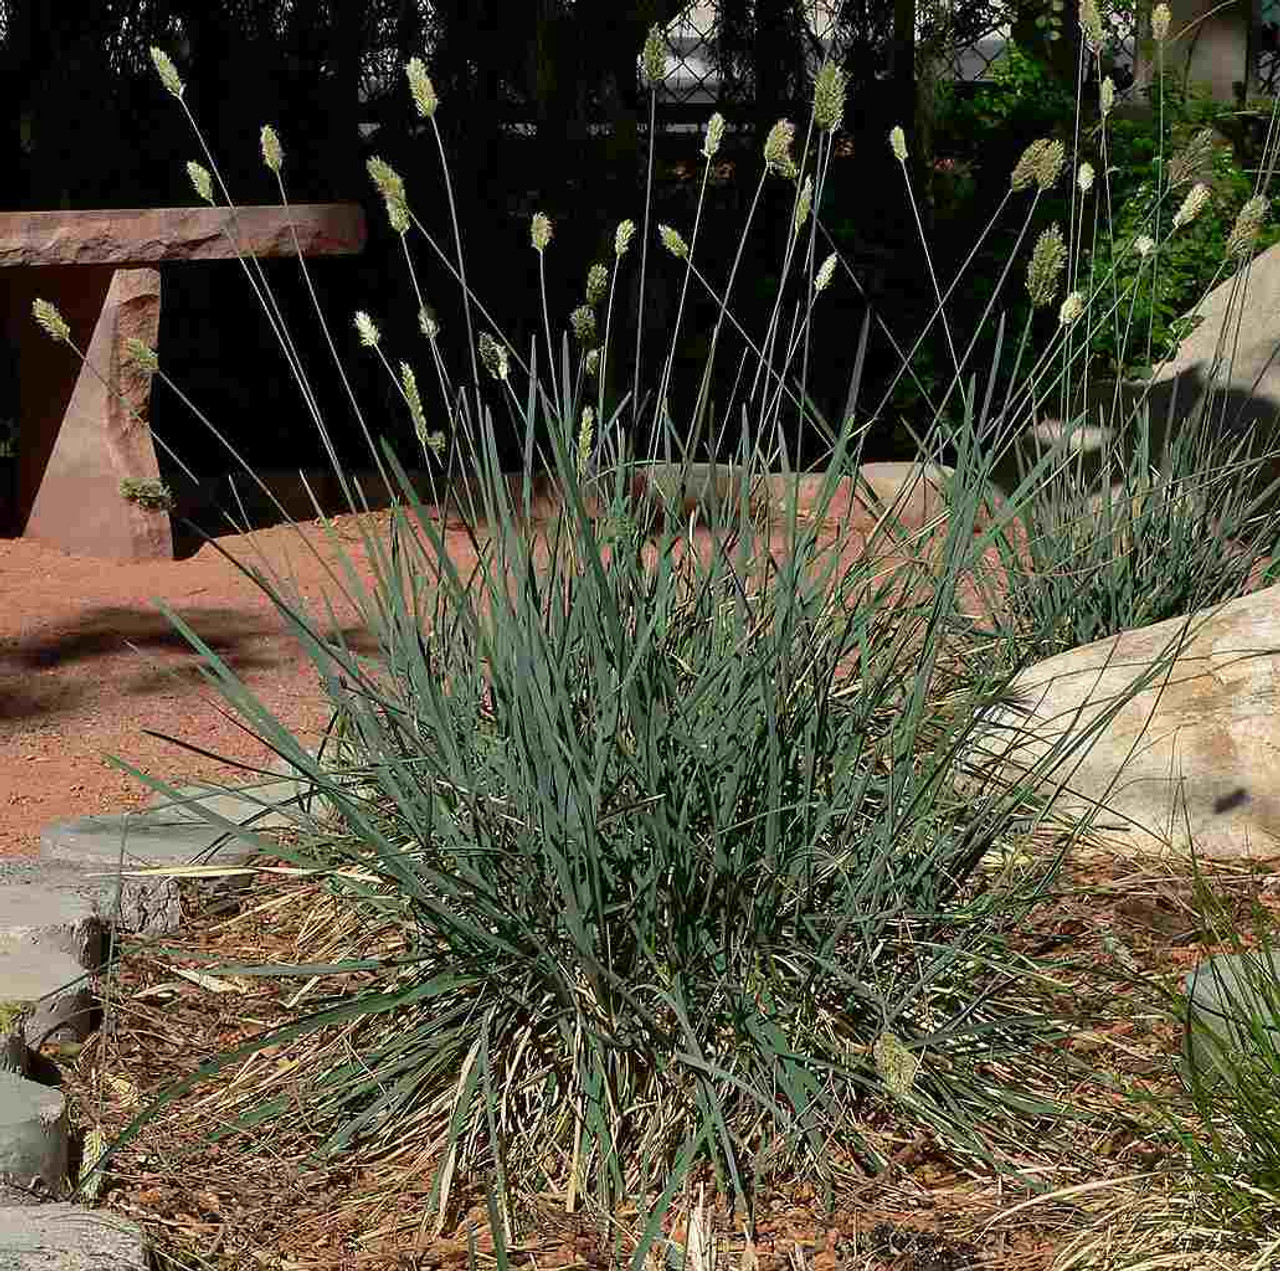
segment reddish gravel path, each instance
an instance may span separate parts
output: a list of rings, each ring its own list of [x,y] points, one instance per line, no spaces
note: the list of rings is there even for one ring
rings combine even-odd
[[[127,809],[145,801],[150,792],[142,783],[111,766],[104,756],[114,753],[146,772],[169,779],[221,779],[236,771],[144,734],[152,729],[240,761],[258,762],[270,755],[266,748],[219,713],[220,700],[198,675],[198,657],[155,605],[160,599],[192,625],[278,716],[300,735],[322,727],[328,718],[313,670],[262,593],[210,544],[182,561],[127,564],[73,557],[22,539],[0,540],[0,856],[33,854],[43,825],[63,818]],[[278,565],[288,560],[304,596],[313,603],[335,587],[289,526],[254,534],[257,548]],[[345,548],[361,566],[366,558],[350,517],[337,521]],[[239,560],[254,559],[247,538],[228,537],[218,543]],[[302,531],[323,551],[328,550],[321,527],[308,524]],[[449,535],[455,559],[470,552],[465,534]]]

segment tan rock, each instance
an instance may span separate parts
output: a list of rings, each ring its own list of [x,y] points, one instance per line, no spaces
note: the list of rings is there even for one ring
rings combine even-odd
[[[1024,671],[1013,683],[1024,711],[1005,706],[989,712],[964,759],[970,773],[961,785],[984,784],[990,774],[1011,781],[1045,756],[1056,739],[1084,737],[1092,724],[1099,729],[1095,742],[1062,761],[1038,786],[1045,793],[1065,779],[1056,809],[1074,816],[1098,807],[1095,825],[1110,843],[1142,852],[1185,851],[1193,844],[1203,856],[1219,858],[1280,857],[1280,589],[1274,586],[1186,618],[1174,619],[1063,653]],[[1118,698],[1168,651],[1178,654],[1159,676],[1122,706]]]
[[[124,560],[172,558],[173,546],[168,512],[143,509],[121,496],[120,485],[123,478],[159,479],[159,468],[149,428],[150,378],[125,357],[125,342],[134,337],[155,348],[160,317],[160,279],[154,269],[124,269],[114,272],[59,428],[51,435],[24,432],[22,444],[23,474],[33,491],[24,534],[78,555]],[[37,472],[40,454],[35,448],[43,439],[46,459]],[[24,402],[34,386],[23,379]],[[65,348],[55,346],[65,360],[70,356]]]
[[[351,254],[361,252],[367,235],[363,213],[358,204],[304,204],[286,207],[188,208],[12,212],[0,214],[0,266],[99,265],[132,266],[176,261],[229,259],[238,254],[259,257],[297,256],[294,235],[305,256]]]

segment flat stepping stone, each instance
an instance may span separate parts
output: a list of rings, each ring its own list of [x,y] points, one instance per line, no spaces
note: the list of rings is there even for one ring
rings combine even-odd
[[[69,954],[85,969],[96,970],[106,962],[109,945],[109,920],[92,897],[76,890],[58,887],[32,877],[28,880],[0,884],[0,940],[15,940]],[[0,983],[0,997],[4,986]]]
[[[156,791],[146,805],[147,812],[164,813],[176,824],[189,824],[214,829],[205,813],[210,813],[236,825],[242,825],[253,831],[296,827],[299,823],[302,802],[306,793],[306,782],[285,778],[248,785],[235,792],[220,788],[201,785],[177,787],[177,798]],[[283,807],[290,810],[274,810]]]
[[[0,1266],[7,1271],[146,1271],[150,1264],[145,1236],[136,1224],[102,1211],[93,1211],[68,1203],[0,1207]]]
[[[139,813],[87,816],[56,823],[41,831],[40,858],[110,869],[119,863],[123,844],[125,865],[175,865],[206,859],[221,864],[238,864],[260,853],[262,846],[248,829],[237,832],[173,815],[168,809],[150,809]]]
[[[11,935],[0,933],[0,1015],[11,1016],[24,1011],[23,1034],[29,1047],[35,1049],[45,1042],[80,1042],[89,1036],[97,1005],[97,999],[90,978],[75,956],[57,948],[40,946]]]
[[[60,1091],[10,1074],[0,1074],[0,1184],[50,1198],[66,1195],[69,1185],[69,1133],[65,1099]],[[0,1239],[0,1253],[6,1252]],[[11,1265],[0,1259],[0,1266]]]
[[[169,878],[120,878],[108,864],[86,866],[57,861],[15,858],[0,860],[0,908],[11,906],[23,910],[27,896],[50,892],[65,898],[66,915],[91,914],[107,933],[114,927],[130,933],[152,935],[169,933],[181,925],[183,916],[182,899],[177,880]],[[5,996],[0,984],[0,1000]]]

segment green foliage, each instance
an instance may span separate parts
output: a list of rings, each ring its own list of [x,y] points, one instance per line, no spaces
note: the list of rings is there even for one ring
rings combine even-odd
[[[1031,56],[1011,39],[990,67],[987,80],[971,86],[961,86],[947,80],[936,87],[936,126],[939,148],[966,144],[977,157],[982,146],[989,144],[993,132],[1012,128],[1033,135],[1048,126],[1055,128],[1074,114],[1074,93],[1053,76],[1043,62]]]
[[[149,511],[168,511],[174,506],[173,494],[165,483],[157,479],[123,478],[118,486],[121,498]]]
[[[1116,209],[1112,225],[1105,223],[1106,209],[1098,202],[1087,234],[1089,245],[1082,258],[1095,278],[1110,277],[1127,299],[1116,323],[1103,325],[1091,341],[1103,375],[1140,379],[1171,354],[1197,323],[1188,313],[1221,277],[1227,239],[1237,214],[1255,191],[1254,175],[1231,142],[1223,138],[1199,178],[1207,181],[1212,191],[1211,203],[1192,225],[1162,248],[1155,267],[1136,256],[1131,246],[1138,234],[1153,234],[1160,223],[1167,225],[1186,186],[1162,197],[1170,160],[1200,130],[1239,116],[1198,93],[1183,91],[1174,76],[1166,76],[1163,112],[1153,112],[1149,118],[1119,118],[1110,125],[1108,155],[1112,171],[1110,199]],[[1269,220],[1258,239],[1258,251],[1280,241],[1280,224]],[[1141,332],[1141,339],[1130,339],[1131,327]]]

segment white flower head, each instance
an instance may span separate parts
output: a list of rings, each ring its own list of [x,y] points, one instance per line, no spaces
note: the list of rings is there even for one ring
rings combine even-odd
[[[213,202],[212,181],[210,172],[196,161],[189,161],[186,166],[187,172],[192,185],[199,197],[211,206]]]
[[[703,156],[709,160],[714,158],[720,147],[722,140],[726,121],[721,113],[715,112],[709,120],[702,150]]]
[[[1075,323],[1084,312],[1084,299],[1080,291],[1072,291],[1064,301],[1060,309],[1059,318],[1061,326],[1068,327]]]
[[[815,276],[814,285],[815,294],[819,294],[827,288],[832,280],[837,263],[837,254],[833,252],[826,257],[820,266]]]
[[[636,228],[634,221],[630,219],[625,219],[618,225],[615,235],[615,256],[620,259],[627,251]]]
[[[168,54],[156,46],[152,46],[149,51],[151,59],[165,89],[176,98],[181,99],[184,93],[184,86],[174,64]]]
[[[1084,162],[1079,166],[1077,178],[1078,187],[1082,193],[1087,193],[1092,189],[1095,178],[1095,171],[1091,164]]]
[[[364,311],[357,311],[354,318],[354,323],[362,345],[371,348],[377,348],[381,338],[380,331],[368,313]]]
[[[270,125],[265,125],[261,128],[260,137],[261,152],[265,166],[272,172],[278,174],[282,166],[284,158],[282,146],[277,133]]]
[[[1208,186],[1202,182],[1194,185],[1185,198],[1173,220],[1173,225],[1175,229],[1192,223],[1200,213],[1209,201],[1210,192]]]

